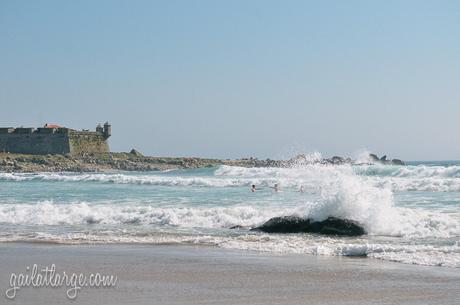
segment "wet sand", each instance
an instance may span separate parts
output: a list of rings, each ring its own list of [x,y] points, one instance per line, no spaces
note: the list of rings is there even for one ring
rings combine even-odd
[[[0,304],[38,305],[43,304],[132,304],[284,304],[457,304],[460,297],[460,269],[407,265],[364,258],[328,257],[301,255],[279,255],[204,247],[159,245],[58,245],[31,243],[0,243],[0,286],[2,293]],[[69,300],[66,295],[66,288],[21,288],[13,300],[5,298],[5,290],[9,288],[11,273],[26,273],[26,267],[34,264],[43,267],[55,264],[57,273],[82,273],[88,275],[92,273],[110,274],[118,276],[117,287],[105,288],[82,288],[75,300]]]

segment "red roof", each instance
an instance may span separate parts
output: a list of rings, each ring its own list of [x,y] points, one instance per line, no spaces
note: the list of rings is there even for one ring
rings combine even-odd
[[[56,124],[48,124],[48,123],[44,125],[44,128],[60,128],[62,127]]]

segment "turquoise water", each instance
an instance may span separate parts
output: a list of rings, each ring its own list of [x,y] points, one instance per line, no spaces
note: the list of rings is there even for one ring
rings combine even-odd
[[[331,166],[305,164],[290,168],[246,168],[223,166],[214,168],[142,173],[56,173],[22,174],[0,173],[0,242],[22,241],[60,243],[142,243],[151,244],[190,243],[237,249],[283,253],[301,253],[317,255],[364,255],[375,258],[415,264],[460,267],[460,163],[453,161],[440,162],[413,162],[406,166],[375,165]],[[250,227],[257,226],[272,217],[292,214],[321,220],[329,216],[348,218],[360,222],[369,234],[359,238],[326,237],[310,234],[271,235],[249,231]],[[276,183],[281,186],[281,192],[275,192],[271,187]],[[254,183],[258,190],[252,194],[250,187]],[[242,229],[229,229],[236,225],[242,225]],[[301,185],[306,192],[299,192]]]

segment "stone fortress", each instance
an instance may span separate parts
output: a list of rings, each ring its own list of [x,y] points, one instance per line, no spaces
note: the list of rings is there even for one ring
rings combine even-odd
[[[64,154],[81,155],[91,153],[110,153],[108,139],[111,135],[111,126],[107,121],[103,127],[99,124],[94,131],[85,130],[79,131],[57,125],[47,124],[39,128],[26,128],[22,127],[18,128],[6,127],[0,128],[0,152],[42,155],[51,154]]]

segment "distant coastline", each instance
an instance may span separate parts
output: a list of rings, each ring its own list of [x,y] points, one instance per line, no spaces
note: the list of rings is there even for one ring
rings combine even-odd
[[[160,157],[144,156],[135,150],[133,150],[129,153],[109,153],[74,155],[69,154],[65,155],[37,155],[6,153],[0,153],[0,172],[102,172],[125,171],[160,171],[178,169],[187,169],[213,167],[223,165],[246,167],[287,167],[304,164],[315,163],[335,165],[346,164],[354,164],[358,162],[349,158],[336,157],[313,160],[308,159],[305,155],[299,155],[288,160],[275,160],[269,159],[261,160],[257,158],[227,159],[218,159],[187,157]],[[376,160],[370,159],[370,164]],[[402,163],[397,165],[403,165],[403,161],[397,160]],[[393,161],[384,161],[388,164]]]

